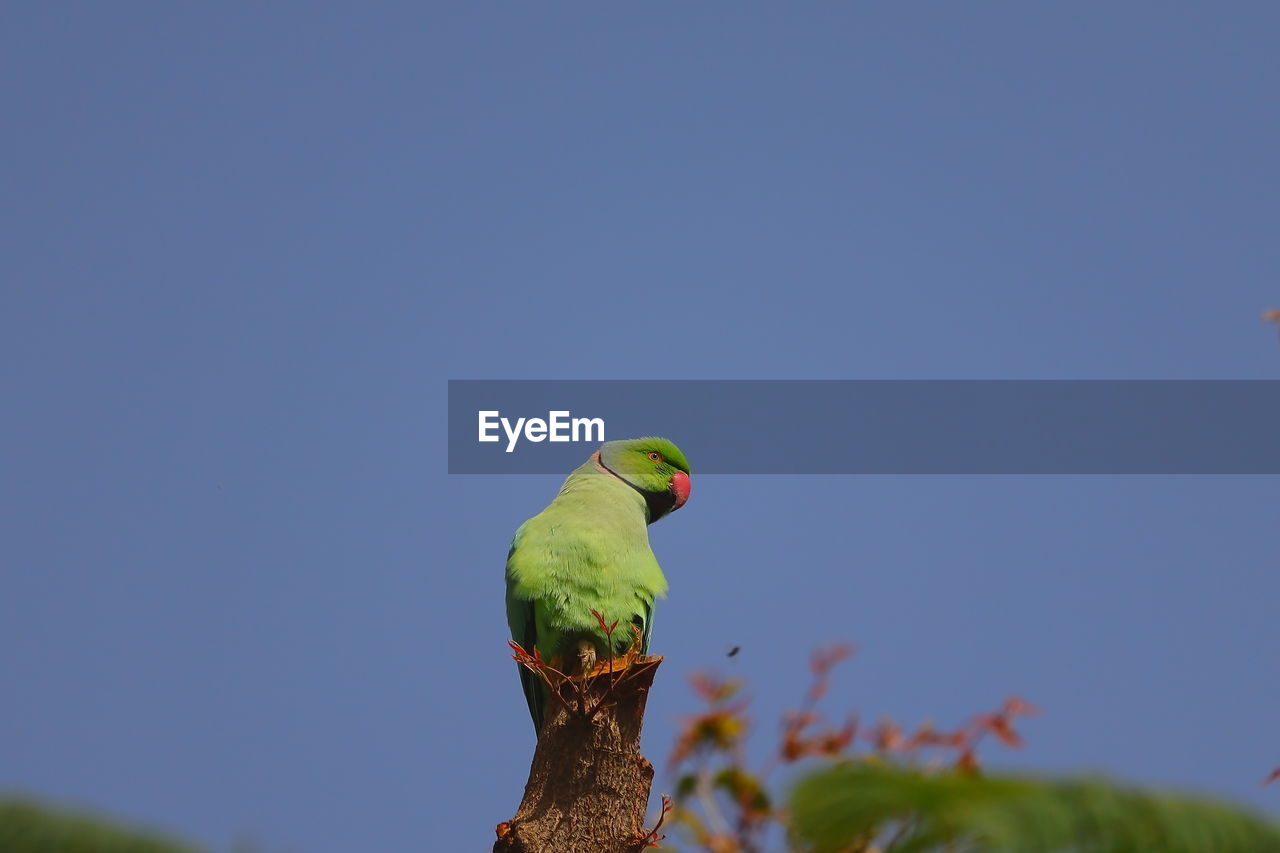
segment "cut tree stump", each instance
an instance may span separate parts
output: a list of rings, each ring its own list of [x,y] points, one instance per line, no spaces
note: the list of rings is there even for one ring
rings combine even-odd
[[[640,753],[640,740],[647,695],[662,657],[629,656],[610,664],[601,664],[584,682],[573,678],[557,687],[563,702],[552,700],[536,747],[522,801],[513,819],[498,825],[494,853],[635,853],[648,847],[654,834],[643,826],[655,770]]]

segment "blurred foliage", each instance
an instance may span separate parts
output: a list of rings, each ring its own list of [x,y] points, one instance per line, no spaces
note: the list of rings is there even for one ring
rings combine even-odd
[[[113,822],[82,812],[51,808],[26,799],[0,799],[0,850],[4,853],[196,853],[197,848],[155,833],[123,827]]]
[[[791,832],[798,849],[818,853],[881,850],[905,853],[928,851],[1074,851],[1081,853],[1160,851],[1167,853],[1257,853],[1280,850],[1280,827],[1237,807],[1208,800],[1130,789],[1102,779],[1054,781],[959,772],[929,773],[913,768],[861,761],[844,763],[808,775],[795,786],[790,799]],[[879,848],[873,842],[888,838]]]
[[[1010,697],[993,711],[977,714],[955,729],[940,729],[927,722],[910,730],[887,718],[865,727],[854,714],[838,724],[826,723],[816,704],[828,691],[832,667],[852,654],[851,648],[842,646],[816,652],[811,662],[813,681],[800,706],[781,719],[777,749],[762,768],[749,767],[744,756],[751,725],[742,681],[698,673],[691,681],[706,710],[685,719],[669,761],[677,783],[666,825],[689,848],[715,853],[759,853],[782,845],[800,853],[974,853],[981,850],[1008,853],[1130,853],[1210,851],[1220,853],[1280,851],[1280,826],[1236,806],[1202,799],[1128,788],[1102,779],[1052,780],[984,774],[978,759],[978,746],[991,741],[1013,749],[1023,745],[1016,723],[1039,710],[1019,697]],[[780,796],[770,778],[786,765],[799,777],[789,797]],[[1280,779],[1279,768],[1266,782]]]

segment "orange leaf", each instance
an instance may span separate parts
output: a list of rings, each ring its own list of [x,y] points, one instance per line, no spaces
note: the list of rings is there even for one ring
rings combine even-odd
[[[1022,744],[1022,739],[1013,729],[1008,717],[1003,714],[981,715],[976,721],[977,726],[993,734],[1004,744],[1013,748],[1020,748]]]
[[[1033,704],[1015,695],[1008,698],[1004,703],[1003,712],[1006,714],[1016,716],[1029,716],[1041,713],[1040,709]]]

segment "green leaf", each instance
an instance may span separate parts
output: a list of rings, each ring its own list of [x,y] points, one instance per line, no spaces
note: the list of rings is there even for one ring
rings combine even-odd
[[[714,787],[722,789],[739,805],[756,813],[767,813],[771,806],[769,796],[756,777],[735,767],[726,767],[717,774],[713,782]]]
[[[792,832],[804,849],[820,853],[835,853],[911,820],[910,829],[892,848],[893,853],[918,853],[956,842],[971,850],[1023,853],[1070,850],[1074,853],[1202,853],[1260,853],[1280,850],[1280,826],[1246,810],[1212,800],[1128,788],[1100,778],[1051,780],[1006,776],[982,776],[954,773],[927,774],[915,769],[860,763],[841,763],[812,774],[798,782],[791,795]]]
[[[120,826],[101,818],[82,813],[50,808],[24,799],[0,799],[0,850],[15,853],[193,853],[197,848],[151,833]]]
[[[682,802],[694,793],[697,783],[697,778],[693,773],[681,775],[676,785],[674,799],[677,802]]]

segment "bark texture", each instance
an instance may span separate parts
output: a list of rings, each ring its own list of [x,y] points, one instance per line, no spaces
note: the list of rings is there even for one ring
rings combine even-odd
[[[618,663],[616,670],[597,673],[584,683],[567,682],[558,689],[569,706],[553,700],[536,747],[522,802],[511,821],[498,825],[494,853],[634,853],[645,849],[651,834],[643,825],[655,770],[639,751],[643,717],[648,694],[661,657],[641,657]],[[596,704],[600,708],[592,715],[589,710]],[[580,709],[584,697],[587,715]]]

